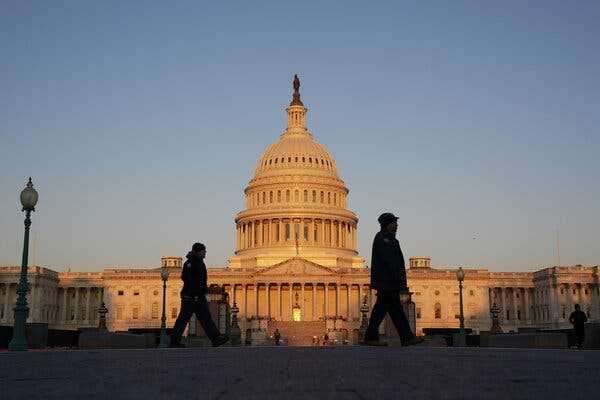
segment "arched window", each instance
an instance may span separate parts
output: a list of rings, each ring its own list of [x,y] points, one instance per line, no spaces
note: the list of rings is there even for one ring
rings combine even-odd
[[[290,225],[291,224],[287,223],[285,225],[285,239],[286,241],[290,240]]]
[[[159,306],[158,302],[154,302],[152,305],[151,314],[151,318],[154,319],[158,319],[159,310]]]
[[[269,159],[269,165],[272,165],[272,159]]]
[[[288,163],[291,162],[291,157],[288,157]]]
[[[272,203],[273,203],[273,193],[274,192],[270,191],[269,198],[269,202]]]
[[[314,189],[312,192],[312,202],[316,202],[317,201],[317,197],[316,192]]]
[[[323,203],[324,203],[324,193],[322,190],[320,193],[320,202]]]
[[[280,203],[281,201],[281,190],[278,190],[277,193],[277,202]]]
[[[304,190],[303,196],[304,202],[308,202],[308,191],[306,190]]]
[[[442,314],[441,305],[440,303],[435,303],[434,307],[434,311],[435,319],[441,319]]]
[[[330,204],[331,204],[331,194],[332,193],[328,192],[327,197],[327,203]]]
[[[312,163],[312,157],[309,157],[309,163]]]
[[[337,205],[337,193],[334,193],[334,201],[333,199],[334,205],[338,206]]]
[[[279,163],[278,162],[278,158],[275,158],[275,164]]]
[[[262,203],[265,204],[266,204],[266,192],[262,192]]]
[[[297,155],[295,158],[295,162],[298,162],[298,158]]]
[[[305,163],[305,157],[302,157],[302,162]]]

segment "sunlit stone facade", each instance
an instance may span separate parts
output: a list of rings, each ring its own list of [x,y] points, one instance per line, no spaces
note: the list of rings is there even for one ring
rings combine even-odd
[[[358,216],[347,208],[348,189],[338,174],[335,160],[306,127],[306,110],[296,89],[288,110],[288,124],[278,140],[267,148],[258,161],[254,175],[244,190],[246,208],[235,216],[235,250],[227,267],[209,267],[209,283],[225,288],[231,305],[235,302],[240,310],[240,326],[243,333],[265,331],[272,321],[320,321],[331,336],[348,336],[360,326],[360,305],[365,299],[371,306],[375,299],[369,287],[369,269],[357,252]],[[30,292],[28,296],[31,322],[44,322],[54,329],[73,329],[98,325],[98,309],[103,299],[108,309],[107,324],[110,330],[159,328],[162,309],[161,266],[169,268],[172,274],[168,282],[166,315],[169,328],[173,325],[179,310],[181,257],[162,257],[161,265],[144,268],[112,268],[97,272],[60,272],[37,266],[29,268]],[[495,303],[501,308],[500,323],[505,331],[526,327],[553,328],[569,328],[568,317],[574,303],[580,303],[591,320],[598,320],[600,313],[599,266],[563,266],[539,269],[535,272],[491,272],[480,267],[466,268],[463,296],[466,327],[478,331],[490,329],[490,306]],[[408,280],[416,312],[416,329],[458,327],[459,301],[456,267],[432,267],[429,257],[411,257],[408,266]],[[20,267],[0,267],[0,325],[12,325]]]

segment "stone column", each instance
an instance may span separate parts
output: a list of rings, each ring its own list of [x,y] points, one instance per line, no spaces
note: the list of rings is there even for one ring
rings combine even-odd
[[[62,318],[62,323],[64,324],[67,320],[67,304],[68,288],[66,287],[64,288],[63,289],[63,299]]]
[[[247,297],[247,284],[245,283],[243,283],[243,306],[244,311],[243,316],[246,318],[248,318]]]
[[[86,316],[85,314],[84,319],[88,325],[89,323],[90,325],[90,319],[91,311],[90,313],[91,299],[91,287],[87,287],[86,307]]]
[[[313,283],[312,286],[312,320],[315,321],[316,319],[316,302],[317,304],[316,297],[316,287],[317,287],[316,283]]]
[[[550,285],[548,290],[549,292],[549,321],[552,325],[558,322],[559,312],[560,312],[558,303],[558,299],[559,287],[554,285]]]
[[[282,319],[283,321],[282,308],[282,297],[281,290],[282,284],[280,283],[278,283],[278,314],[280,322]]]
[[[259,298],[258,283],[255,283],[254,288],[255,300],[254,309],[254,313],[255,317],[258,317],[259,315]]]
[[[530,305],[529,292],[529,288],[524,288],[523,291],[523,299],[524,309],[523,316],[526,324],[530,324]]]
[[[324,287],[324,318],[328,317],[329,315],[328,295],[328,284],[329,283],[325,282]]]
[[[302,243],[300,244],[305,245],[306,244],[306,240],[304,236],[304,232],[305,222],[304,218],[300,218],[299,221],[299,233],[298,231],[299,243]]]
[[[79,292],[80,292],[79,287],[75,287],[75,315],[74,322],[75,320],[76,324],[79,319],[80,309],[79,310],[80,303],[79,305],[80,301],[79,296],[80,296]]]
[[[279,224],[278,241],[279,245],[281,245],[283,241],[284,235],[285,233],[283,228],[284,228],[283,220],[281,219],[279,219]]]
[[[336,247],[338,247],[338,248],[342,247],[341,227],[341,222],[339,221],[337,221],[337,228]],[[337,289],[337,284],[336,287]],[[337,310],[336,311],[337,313]]]
[[[361,315],[361,311],[362,299],[362,285],[360,284],[358,284],[358,304],[357,308],[358,312],[358,316],[360,319]]]
[[[346,316],[348,320],[349,322],[351,317],[350,304],[350,294],[351,288],[350,284],[347,284],[346,287],[347,292],[346,293]]]
[[[268,319],[271,315],[270,293],[270,283],[267,283],[266,286],[266,316]]]
[[[340,284],[336,283],[335,288],[335,315],[336,317],[339,316],[340,312],[339,307],[339,285]]]
[[[312,245],[316,245],[315,234],[316,223],[314,218],[311,218],[309,224],[309,244]]]
[[[514,314],[515,326],[520,323],[518,318],[517,317],[517,313],[519,306],[520,301],[517,297],[517,293],[521,290],[517,287],[513,287],[512,292],[513,290],[513,309]]]
[[[289,302],[290,320],[293,320],[293,309],[294,305],[293,300],[293,285],[294,284],[290,283],[289,288],[290,288],[289,295]]]
[[[306,319],[305,300],[305,287],[304,283],[301,283],[301,288],[300,286],[301,292],[301,296],[300,302],[301,300],[300,308],[301,310],[302,320],[304,320]]]

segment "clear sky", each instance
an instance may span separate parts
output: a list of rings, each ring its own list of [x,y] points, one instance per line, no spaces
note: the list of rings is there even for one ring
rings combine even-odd
[[[108,1],[3,1],[0,11],[0,264],[20,264],[23,224],[17,196],[31,174],[41,197],[32,224],[31,261],[58,270],[97,270],[110,266],[158,266],[162,255],[184,255],[193,240],[207,243],[209,265],[225,265],[234,248],[234,214],[243,208],[243,191],[263,150],[285,127],[285,107],[290,101],[292,75],[297,72],[302,80],[302,99],[309,108],[308,124],[316,139],[331,151],[350,190],[349,207],[359,215],[359,251],[368,260],[377,217],[383,210],[399,214],[399,238],[407,256],[429,255],[434,265],[480,265],[492,270],[521,271],[556,264],[556,234],[559,227],[561,264],[600,264],[600,1],[484,2],[480,1],[426,2],[304,1],[138,2]]]

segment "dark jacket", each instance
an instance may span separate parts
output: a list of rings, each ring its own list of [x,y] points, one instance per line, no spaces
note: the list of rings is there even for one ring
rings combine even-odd
[[[381,231],[375,235],[372,249],[371,272],[371,287],[378,290],[385,291],[402,291],[407,289],[407,284],[404,258],[398,241],[393,234],[385,233]]]
[[[585,313],[583,311],[579,310],[580,311],[573,311],[570,315],[569,321],[573,324],[575,329],[583,329],[584,327],[585,322],[587,322],[587,317]]]
[[[202,296],[206,294],[207,290],[207,273],[206,266],[201,258],[197,257],[190,252],[186,255],[187,260],[184,264],[182,270],[181,278],[184,284],[181,292],[181,296]]]

